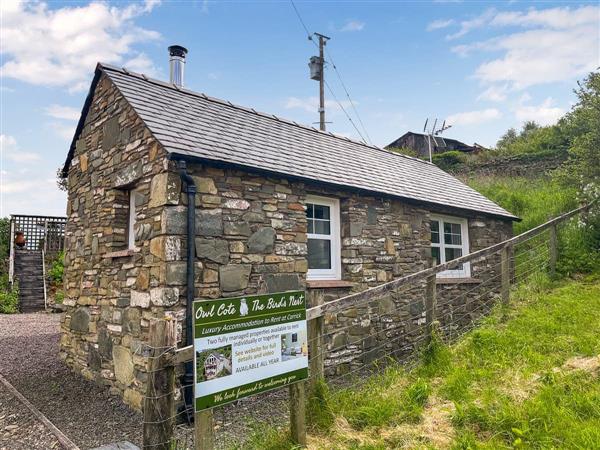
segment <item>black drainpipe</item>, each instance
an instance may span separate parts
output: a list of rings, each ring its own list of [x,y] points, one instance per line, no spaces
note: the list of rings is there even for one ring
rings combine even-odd
[[[177,160],[180,177],[184,185],[184,189],[187,194],[187,262],[186,275],[187,287],[186,292],[187,296],[186,303],[186,345],[193,345],[193,305],[195,289],[194,283],[195,279],[195,204],[196,186],[194,180],[187,172],[186,162],[182,160]],[[193,394],[194,376],[193,360],[185,363],[185,373],[183,377],[184,395],[185,406],[187,413],[188,422],[189,424],[194,416]]]

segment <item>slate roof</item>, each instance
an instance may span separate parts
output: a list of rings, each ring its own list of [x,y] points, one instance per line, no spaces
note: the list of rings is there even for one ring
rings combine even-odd
[[[99,64],[91,90],[90,97],[101,72],[106,73],[168,153],[236,165],[302,179],[311,180],[454,208],[474,211],[515,220],[515,216],[431,163],[365,144],[243,107],[121,69]],[[72,152],[80,130],[79,126],[71,147]],[[69,157],[64,168],[68,169]]]

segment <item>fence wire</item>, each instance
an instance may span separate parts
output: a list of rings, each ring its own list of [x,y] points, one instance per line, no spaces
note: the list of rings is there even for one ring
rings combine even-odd
[[[450,344],[475,328],[497,307],[502,304],[502,249],[469,262],[472,279],[461,282],[446,280],[437,284],[436,302],[429,306],[426,300],[426,278],[414,279],[375,298],[366,298],[327,318],[325,327],[320,337],[309,336],[309,365],[322,358],[325,380],[331,390],[358,388],[372,376],[385,370],[392,365],[400,365],[408,370],[419,363],[419,352],[429,341],[432,324],[427,322],[428,317],[435,317],[437,333],[444,342]],[[226,448],[241,444],[255,424],[267,423],[275,426],[286,427],[290,412],[288,389],[277,389],[215,408],[212,412],[215,426],[216,448]],[[190,386],[182,385],[179,376],[171,392],[156,394],[158,386],[153,385],[155,377],[149,370],[147,375],[150,388],[143,396],[143,402],[156,406],[161,398],[173,395],[176,400],[176,408],[171,412],[155,410],[158,420],[143,424],[174,428],[173,438],[168,441],[145,446],[142,448],[194,449],[194,427],[186,423],[187,411],[181,408],[184,390]],[[508,257],[510,272],[510,284],[513,288],[527,281],[531,276],[547,270],[550,253],[548,235],[547,229],[514,245]],[[146,370],[152,358],[160,358],[177,350],[173,347],[153,348],[143,343],[137,350],[146,360]]]

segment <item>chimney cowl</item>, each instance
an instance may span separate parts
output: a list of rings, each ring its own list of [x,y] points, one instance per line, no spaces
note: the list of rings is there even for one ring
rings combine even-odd
[[[184,58],[188,52],[188,50],[184,47],[177,45],[172,45],[174,46],[169,46],[168,49],[171,57],[172,56],[176,56]]]
[[[169,61],[170,67],[170,83],[182,88],[184,84],[184,72],[185,60],[188,49],[178,45],[168,46],[169,55],[170,55]]]

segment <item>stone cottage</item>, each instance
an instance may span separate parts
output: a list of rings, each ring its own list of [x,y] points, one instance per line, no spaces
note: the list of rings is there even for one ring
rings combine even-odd
[[[310,298],[333,299],[428,267],[432,256],[440,263],[510,238],[516,217],[432,164],[358,142],[185,89],[181,85],[159,81],[123,69],[98,64],[62,173],[69,180],[65,254],[65,315],[62,324],[61,355],[65,362],[88,378],[104,384],[135,408],[140,408],[146,380],[146,361],[140,345],[148,339],[149,318],[169,316],[179,321],[181,346],[190,338],[186,309],[194,299],[306,289]],[[481,282],[484,266],[466,264],[459,269],[440,274],[440,292],[456,292]],[[374,325],[360,320],[360,310],[346,319],[368,334]],[[385,311],[403,307],[398,299],[386,300]],[[352,342],[337,335],[337,343]]]

